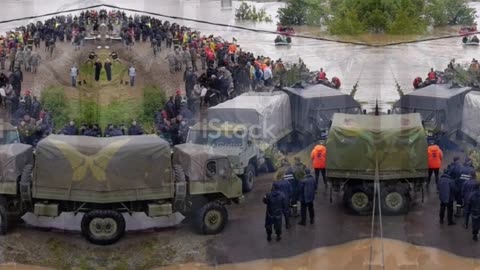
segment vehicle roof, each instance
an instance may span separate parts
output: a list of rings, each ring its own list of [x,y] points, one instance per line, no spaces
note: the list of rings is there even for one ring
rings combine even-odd
[[[315,102],[315,107],[322,109],[348,108],[355,107],[361,107],[361,105],[350,95],[344,93],[339,90],[331,88],[320,84],[315,85],[309,85],[304,88],[295,88],[287,87],[282,89],[292,98],[290,99],[299,99],[307,101]]]
[[[456,88],[451,88],[447,85],[429,85],[429,86],[416,90],[403,96],[395,103],[393,107],[408,108],[429,109],[433,110],[445,108],[447,107],[447,101],[453,97],[465,94],[472,90],[472,89],[468,87]]]
[[[377,115],[379,116],[373,115],[351,114],[336,113],[333,117],[332,124],[332,128],[353,129],[372,130],[376,131],[381,130],[402,129],[418,127],[423,128],[420,113],[403,114]]]
[[[193,126],[189,128],[192,130],[211,130],[220,131],[238,131],[242,129],[246,130],[247,128],[248,127],[244,124],[230,123],[197,123]]]

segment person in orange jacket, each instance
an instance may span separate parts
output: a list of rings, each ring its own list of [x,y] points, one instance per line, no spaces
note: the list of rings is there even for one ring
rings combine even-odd
[[[434,143],[435,142],[430,142],[430,144],[427,149],[428,161],[428,177],[427,188],[429,187],[431,179],[432,174],[436,175],[435,176],[435,181],[436,185],[438,185],[439,175],[439,169],[441,168],[443,157],[443,153],[439,146]]]
[[[327,151],[326,147],[322,144],[317,144],[314,148],[311,153],[311,157],[312,163],[315,173],[316,189],[318,189],[319,174],[321,173],[325,187],[325,189],[327,188],[326,169],[326,161]]]

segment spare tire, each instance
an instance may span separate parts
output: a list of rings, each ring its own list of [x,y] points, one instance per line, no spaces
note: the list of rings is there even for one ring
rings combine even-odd
[[[243,192],[245,193],[250,192],[253,188],[254,185],[256,172],[255,167],[252,163],[251,163],[250,162],[242,176],[243,188]]]

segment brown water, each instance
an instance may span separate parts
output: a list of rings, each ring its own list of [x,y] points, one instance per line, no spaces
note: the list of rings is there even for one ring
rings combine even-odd
[[[462,270],[480,270],[480,259],[463,258],[435,248],[418,246],[395,240],[387,239],[381,240],[377,238],[373,240],[367,239],[354,241],[336,246],[315,249],[311,251],[294,257],[281,259],[267,259],[235,264],[229,264],[217,266],[210,266],[203,264],[192,263],[168,266],[154,269],[158,270],[268,270],[315,270],[319,269],[338,270],[362,270],[366,269],[407,270],[451,270],[455,269]],[[4,264],[0,266],[0,270],[50,270],[48,268],[17,264]]]
[[[157,269],[170,270],[211,270],[215,269],[222,270],[249,270],[253,269],[258,270],[269,269],[278,270],[289,269],[303,270],[318,269],[341,270],[382,269],[382,241],[379,239],[372,240],[359,240],[336,246],[324,248],[320,248],[291,258],[267,260],[261,260],[239,264],[223,265],[214,267],[198,264],[191,264],[171,266]],[[385,239],[383,241],[384,257],[384,269],[391,270],[401,269],[442,270],[450,270],[454,269],[469,270],[480,270],[480,260],[474,259],[462,258],[434,248],[421,247],[395,240]],[[373,247],[372,259],[370,261],[370,251]]]

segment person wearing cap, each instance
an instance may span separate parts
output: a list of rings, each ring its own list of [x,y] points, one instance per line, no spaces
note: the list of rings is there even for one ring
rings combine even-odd
[[[271,241],[271,237],[274,228],[276,235],[276,240],[279,241],[281,240],[282,228],[282,217],[287,213],[288,209],[288,202],[280,188],[279,182],[274,182],[272,186],[271,192],[266,194],[263,199],[263,203],[266,204],[265,227],[267,235],[267,241]]]
[[[299,192],[299,200],[301,204],[301,221],[297,224],[304,226],[306,225],[306,220],[307,208],[308,210],[311,224],[314,224],[314,207],[313,202],[314,202],[317,185],[315,180],[311,173],[310,169],[307,168],[305,171],[305,177],[300,181]]]
[[[480,228],[480,190],[479,185],[477,182],[474,186],[471,197],[469,198],[467,211],[465,212],[468,212],[472,219],[472,234],[473,238],[471,238],[475,241],[478,241],[478,235]]]
[[[312,163],[315,173],[315,179],[317,187],[318,188],[319,175],[322,174],[323,181],[325,186],[325,189],[327,189],[326,169],[326,163],[327,151],[326,146],[322,143],[315,146],[311,153],[311,157]]]
[[[435,176],[435,182],[437,186],[438,184],[439,170],[440,170],[442,163],[443,157],[443,153],[439,146],[437,145],[432,141],[431,140],[430,144],[427,149],[428,163],[428,174],[427,189],[429,189],[429,187],[431,179],[432,174],[436,175]]]
[[[453,220],[453,204],[455,200],[455,181],[452,179],[451,174],[448,170],[445,170],[440,178],[438,185],[440,205],[439,220],[440,224],[444,223],[445,210],[447,210],[447,215],[448,225],[453,225],[457,224]]]

